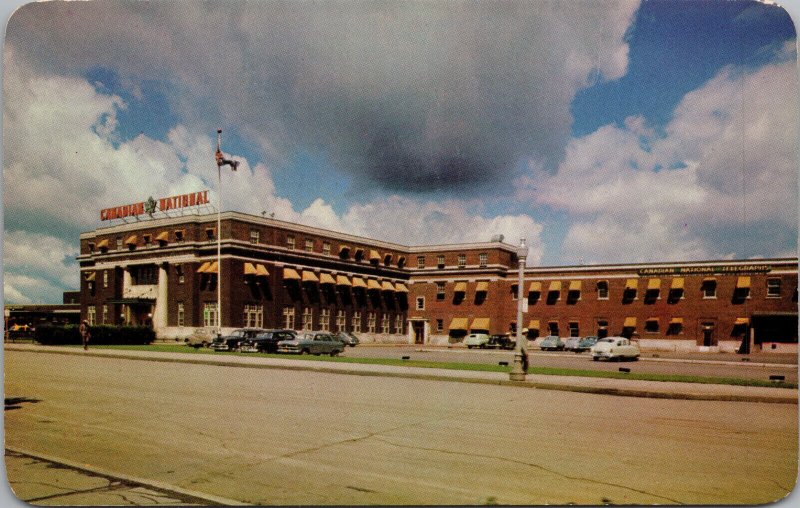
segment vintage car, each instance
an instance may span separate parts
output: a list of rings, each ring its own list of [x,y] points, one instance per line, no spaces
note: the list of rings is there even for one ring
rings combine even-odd
[[[482,333],[473,333],[468,335],[464,342],[468,349],[471,349],[475,347],[482,348],[488,347],[489,339],[489,335]]]
[[[318,355],[323,354],[330,354],[330,356],[336,356],[344,350],[345,346],[343,342],[335,338],[328,332],[300,332],[294,339],[279,341],[277,349],[278,353],[310,354]]]
[[[246,342],[265,330],[261,328],[242,328],[234,330],[230,335],[215,338],[211,345],[211,348],[216,351],[237,351]]]
[[[598,336],[587,336],[579,341],[578,346],[573,350],[577,353],[580,352],[587,351],[594,345],[595,345],[598,340]]]
[[[551,350],[549,351],[563,350],[565,345],[563,341],[557,336],[552,335],[550,336],[546,336],[539,344],[540,349],[544,351]]]
[[[185,339],[185,344],[198,350],[201,347],[210,347],[216,336],[216,327],[203,327],[195,329],[191,335]]]
[[[564,350],[567,351],[575,351],[577,348],[581,339],[579,338],[581,337],[568,337],[564,342]]]
[[[637,360],[640,355],[639,347],[624,337],[614,336],[599,339],[595,345],[590,348],[593,361],[596,361],[602,358],[609,360]]]
[[[247,340],[241,344],[240,348],[242,352],[273,353],[277,352],[279,342],[283,340],[290,340],[296,337],[296,332],[293,330],[277,329],[279,330],[267,330],[257,334],[254,338]]]
[[[347,346],[355,347],[360,342],[357,336],[351,332],[337,332],[333,334],[333,337],[340,340]]]
[[[486,347],[492,348],[496,348],[508,350],[513,350],[516,346],[516,340],[509,335],[501,335],[493,335],[489,337],[489,341]]]

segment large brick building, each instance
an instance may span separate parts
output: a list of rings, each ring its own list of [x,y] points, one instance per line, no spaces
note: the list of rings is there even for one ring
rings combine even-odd
[[[499,334],[513,331],[517,325],[517,262],[515,246],[499,242],[427,246],[406,246],[235,212],[223,212],[219,234],[216,214],[188,213],[140,220],[141,209],[131,211],[127,223],[121,221],[81,234],[79,262],[81,269],[81,316],[93,323],[153,325],[160,339],[172,340],[188,336],[196,327],[212,327],[216,324],[217,290],[221,279],[223,329],[248,326],[355,331],[364,341],[448,344],[458,342],[471,330]],[[638,338],[643,348],[734,350],[747,338],[761,348],[797,351],[797,258],[749,260],[526,268],[523,288],[525,313],[522,327],[531,340],[543,335],[624,335]],[[222,260],[217,264],[218,233]],[[127,215],[117,210],[103,217]]]

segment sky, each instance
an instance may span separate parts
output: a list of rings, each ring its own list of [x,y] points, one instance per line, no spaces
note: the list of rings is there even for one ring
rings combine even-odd
[[[766,2],[713,0],[483,1],[169,1],[28,2],[9,14],[3,49],[3,282],[5,303],[59,303],[64,290],[77,290],[79,233],[100,228],[99,209],[207,189],[216,203],[216,129],[222,129],[223,152],[241,162],[238,171],[222,175],[223,208],[409,245],[486,241],[500,233],[512,245],[524,237],[530,247],[528,266],[741,259],[798,256],[798,74],[794,23],[784,8]]]

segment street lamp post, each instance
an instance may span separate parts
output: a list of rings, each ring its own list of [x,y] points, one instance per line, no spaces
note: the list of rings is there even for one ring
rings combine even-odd
[[[217,230],[216,234],[217,238],[217,307],[216,317],[217,333],[218,337],[222,337],[222,324],[221,313],[222,309],[221,266],[221,205],[222,207],[221,196],[222,192],[221,185],[221,165],[217,158],[218,175],[217,200]],[[217,129],[218,138],[217,153],[221,153],[221,135],[222,129]]]
[[[510,371],[510,381],[524,381],[526,378],[527,367],[523,366],[527,363],[523,356],[527,354],[523,342],[522,328],[523,310],[523,298],[524,268],[527,255],[529,250],[523,237],[517,250],[518,264],[517,311],[516,338],[516,345],[512,370]]]

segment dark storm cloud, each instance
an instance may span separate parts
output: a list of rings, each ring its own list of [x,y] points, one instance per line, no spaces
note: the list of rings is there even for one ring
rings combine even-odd
[[[301,149],[324,154],[340,169],[360,181],[393,191],[421,191],[476,188],[491,184],[499,188],[511,181],[514,166],[523,158],[536,158],[552,165],[560,158],[572,124],[569,106],[575,92],[597,74],[613,80],[626,72],[627,47],[622,39],[635,11],[636,3],[502,2],[137,2],[133,1],[31,3],[17,11],[8,25],[7,40],[27,60],[49,72],[68,72],[89,65],[111,68],[132,85],[147,79],[165,80],[173,85],[172,107],[187,124],[209,130],[220,124],[234,125],[260,145],[267,157],[281,158]]]

